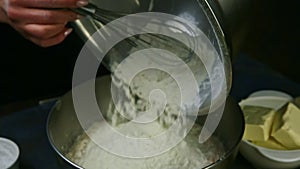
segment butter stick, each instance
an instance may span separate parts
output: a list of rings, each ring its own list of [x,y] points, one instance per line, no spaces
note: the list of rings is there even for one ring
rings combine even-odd
[[[257,106],[253,106],[247,105],[248,106],[243,106],[242,108],[244,115],[246,124],[243,139],[244,139],[252,141],[266,141],[268,140],[270,135],[274,117],[275,115],[275,111],[270,108],[261,107]]]
[[[272,132],[271,136],[272,135],[276,140],[289,149],[299,149],[300,147],[300,111],[298,107],[292,103],[288,103],[286,110],[284,113],[279,114],[275,117]]]
[[[285,147],[280,143],[272,137],[268,137],[270,138],[266,141],[253,141],[254,144],[259,146],[272,149],[279,150],[287,150],[287,148]]]

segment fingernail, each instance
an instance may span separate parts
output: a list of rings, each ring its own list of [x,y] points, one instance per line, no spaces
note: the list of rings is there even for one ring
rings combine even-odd
[[[68,36],[73,30],[74,29],[70,28],[68,29],[64,32],[64,36]]]
[[[82,7],[88,4],[88,1],[86,0],[79,0],[77,3],[78,8],[79,7]]]

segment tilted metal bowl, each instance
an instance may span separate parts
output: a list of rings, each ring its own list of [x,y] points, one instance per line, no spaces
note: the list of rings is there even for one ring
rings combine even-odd
[[[208,95],[202,98],[203,104],[202,108],[207,109],[209,106],[210,98],[217,100],[221,99],[222,94],[218,94],[223,92],[228,95],[231,88],[232,77],[231,56],[228,38],[226,38],[223,28],[223,23],[219,21],[222,12],[219,1],[195,0],[168,0],[164,1],[148,0],[125,0],[121,1],[117,0],[90,0],[94,5],[102,9],[132,14],[149,11],[154,12],[163,19],[162,14],[166,14],[183,19],[190,24],[180,25],[174,24],[173,19],[164,20],[157,22],[160,24],[152,27],[159,27],[158,30],[162,29],[159,25],[166,25],[168,31],[174,33],[173,36],[186,36],[188,30],[192,30],[190,33],[195,35],[186,37],[191,45],[187,47],[188,51],[181,47],[186,45],[181,39],[179,43],[173,43],[172,37],[168,37],[166,44],[170,45],[164,48],[164,44],[159,43],[155,46],[156,42],[152,39],[154,42],[147,46],[137,45],[137,47],[133,47],[127,43],[120,42],[106,53],[102,48],[113,39],[111,34],[122,34],[113,30],[108,33],[102,32],[98,32],[98,30],[110,30],[110,26],[106,27],[102,25],[96,20],[90,17],[83,18],[74,22],[74,27],[79,36],[87,42],[82,51],[84,54],[86,48],[92,47],[93,51],[100,52],[94,55],[101,58],[99,61],[109,70],[113,72],[115,67],[135,53],[144,49],[153,48],[158,48],[172,53],[176,56],[184,61],[189,67],[193,73],[199,86],[200,95]],[[186,61],[181,58],[186,58],[190,56],[192,61]],[[186,52],[191,50],[196,53],[196,55]],[[98,38],[104,36],[103,40],[99,41]],[[101,57],[102,51],[104,51],[104,58]],[[165,61],[154,61],[160,63],[165,63]],[[115,25],[114,30],[121,26]],[[206,83],[219,84],[217,85],[210,85]],[[214,94],[209,92],[209,90],[215,91]],[[171,24],[168,28],[168,20]],[[134,21],[132,25],[138,25]],[[85,58],[79,56],[78,63],[81,58]],[[173,26],[177,30],[171,29]],[[201,50],[201,54],[196,52]],[[139,27],[133,29],[142,29]],[[218,100],[213,103],[219,103]],[[104,27],[106,29],[100,29]]]
[[[220,58],[219,58],[223,63],[226,76],[227,90],[229,91],[231,87],[231,62],[230,37],[225,35],[224,29],[225,25],[223,22],[223,19],[219,19],[222,15],[222,9],[220,4],[224,4],[224,2],[220,3],[218,1],[196,0],[187,0],[183,1],[179,0],[167,0],[163,1],[149,0],[121,0],[91,0],[90,2],[94,4],[98,7],[102,9],[119,12],[131,14],[132,13],[147,12],[151,12],[164,13],[180,17],[184,17],[184,19],[195,24],[196,27],[203,32],[217,52]],[[90,17],[85,17],[85,18],[78,20],[73,23],[76,33],[85,41],[91,39],[95,32],[101,28],[97,23],[98,22]],[[111,65],[116,61],[115,57],[108,56],[103,59],[102,64],[106,66],[110,71]],[[102,44],[95,43],[96,48],[101,47]],[[126,52],[122,52],[119,56],[126,56]],[[230,0],[231,2],[236,0]],[[91,43],[94,43],[92,39]]]

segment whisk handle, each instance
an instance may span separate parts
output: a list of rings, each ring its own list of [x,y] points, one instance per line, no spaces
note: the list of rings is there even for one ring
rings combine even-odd
[[[97,7],[93,4],[89,3],[89,4],[83,7],[70,9],[73,11],[79,14],[84,16],[88,16],[88,15],[92,16],[96,13]]]

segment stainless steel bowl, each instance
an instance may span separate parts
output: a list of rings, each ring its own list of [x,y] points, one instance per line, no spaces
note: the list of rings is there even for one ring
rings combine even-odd
[[[228,46],[230,38],[225,37],[224,29],[225,23],[223,25],[223,15],[222,9],[218,1],[197,0],[166,0],[164,1],[148,0],[89,0],[99,8],[108,10],[112,11],[116,11],[124,13],[153,12],[165,13],[181,17],[182,16],[189,16],[191,21],[204,33],[213,45],[219,54],[221,58],[220,58],[224,63],[225,70],[229,78],[231,73],[230,54],[230,49]],[[100,28],[96,23],[96,21],[89,17],[85,17],[85,18],[78,20],[73,23],[75,30],[80,37],[85,41],[91,38],[94,33]],[[104,60],[104,65],[108,65],[111,60]],[[102,44],[95,44],[96,46]],[[107,68],[110,69],[109,65]]]
[[[190,56],[189,50],[182,50],[181,46],[185,46],[180,43],[174,43],[169,37],[167,40],[167,44],[172,44],[165,48],[164,49],[164,44],[157,43],[158,46],[154,46],[156,42],[145,47],[142,45],[137,45],[137,47],[133,47],[127,43],[120,42],[109,51],[101,61],[101,63],[109,70],[113,72],[116,65],[119,65],[134,52],[149,48],[159,48],[175,54],[186,63],[194,74],[199,86],[200,95],[207,95],[206,99],[203,96],[203,105],[204,109],[208,109],[210,102],[209,98],[214,98],[217,105],[218,99],[222,99],[220,93],[213,95],[206,91],[211,90],[206,83],[212,79],[214,79],[225,81],[226,85],[221,84],[220,86],[215,86],[213,90],[215,91],[222,90],[228,95],[231,89],[232,73],[230,49],[223,28],[222,22],[220,22],[221,10],[220,3],[217,1],[199,0],[187,0],[183,1],[179,0],[167,0],[163,1],[149,0],[97,0],[91,0],[91,3],[100,8],[112,11],[116,11],[124,13],[134,13],[151,11],[152,12],[165,13],[180,17],[190,22],[201,31],[201,36],[196,36],[190,43],[194,45],[199,45],[195,48],[208,45],[210,49],[216,50],[215,55],[203,54],[203,56],[209,59],[198,59],[195,54],[189,62],[182,59]],[[86,46],[92,47],[93,51],[103,51],[101,45],[104,46],[105,42],[110,43],[111,36],[99,33],[100,36],[94,36],[99,29],[103,27],[98,21],[90,17],[86,17],[80,20],[77,20],[74,24],[76,31],[82,39],[89,42]],[[176,32],[185,32],[191,28],[186,25],[179,26],[174,26],[181,31],[173,31]],[[200,38],[206,41],[200,41],[201,45],[195,44],[192,41]],[[101,34],[104,36],[107,41],[101,42],[97,41],[99,37],[102,37]],[[205,66],[203,60],[209,60]],[[95,56],[98,56],[102,54],[96,53]],[[159,60],[158,59],[157,63],[164,62]],[[85,53],[85,47],[82,53]],[[209,111],[201,111],[205,113]],[[203,48],[203,53],[206,48]],[[107,34],[113,34],[113,32]],[[153,39],[149,38],[144,38],[147,39]],[[173,30],[169,28],[168,30]],[[78,61],[80,60],[80,55]]]
[[[220,49],[234,59],[239,52],[241,47],[246,39],[245,38],[249,33],[251,26],[255,20],[253,16],[257,7],[256,2],[249,0],[184,0],[186,1],[178,0],[166,0],[162,1],[154,0],[89,0],[94,4],[101,8],[114,11],[118,11],[126,13],[147,12],[147,11],[162,12],[174,15],[179,15],[184,12],[190,14],[195,17],[195,20],[200,23],[198,26],[215,44],[216,49]],[[98,28],[90,18],[84,18],[73,23],[76,31],[85,42]],[[151,9],[148,6],[154,5]]]
[[[77,118],[74,108],[72,99],[72,95],[71,91],[64,95],[61,99],[60,98],[52,109],[49,115],[47,125],[47,132],[49,141],[56,152],[59,160],[64,168],[74,168],[76,169],[81,168],[73,162],[68,159],[64,156],[79,135],[82,134],[83,130]],[[221,158],[205,168],[209,169],[223,169],[230,168],[237,154],[239,146],[244,130],[244,120],[243,115],[237,103],[229,96],[226,103],[224,112],[221,120],[217,129],[213,134],[215,136],[222,142],[225,148],[225,152]],[[99,91],[96,96],[98,103],[99,107],[102,112],[108,109],[109,100],[111,99],[110,90],[110,76],[105,76],[97,79],[96,82],[96,91]],[[197,123],[202,124],[205,122],[206,116],[199,116],[197,119]]]

